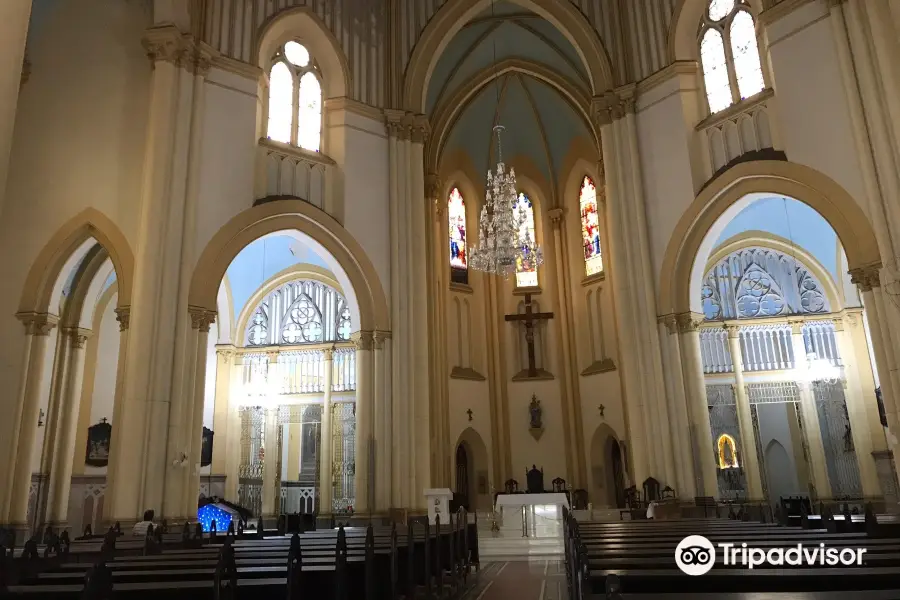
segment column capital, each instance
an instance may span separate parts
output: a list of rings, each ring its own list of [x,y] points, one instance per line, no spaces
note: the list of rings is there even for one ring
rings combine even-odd
[[[555,207],[548,210],[547,213],[549,217],[554,228],[560,228],[564,215],[564,209],[561,207]]]
[[[48,336],[52,330],[58,324],[58,316],[47,313],[23,312],[15,315],[24,325],[26,331],[26,335],[41,336]]]
[[[844,318],[847,324],[852,328],[859,326],[861,322],[860,318],[862,314],[862,310],[847,310],[844,314]]]
[[[394,137],[401,140],[409,139],[409,131],[407,126],[404,122],[407,112],[395,109],[384,109],[385,121],[385,127],[386,131],[390,137]]]
[[[700,324],[702,324],[704,320],[704,315],[692,312],[685,312],[674,315],[675,317],[679,333],[686,333],[699,331]]]
[[[130,306],[124,306],[122,307],[118,307],[114,309],[116,315],[116,319],[119,324],[119,329],[121,333],[129,329],[130,321]]]
[[[724,324],[723,328],[727,333],[729,339],[739,339],[740,326],[735,324]]]
[[[198,307],[189,306],[188,311],[191,317],[192,329],[197,329],[201,332],[208,333],[210,329],[211,324],[215,322],[217,312]]]
[[[425,144],[430,137],[431,129],[427,115],[419,114],[411,115],[410,138],[413,143]]]
[[[372,331],[360,331],[351,335],[351,339],[355,342],[357,351],[369,351],[373,350],[374,344],[374,336]]]
[[[833,317],[832,320],[836,331],[844,331],[845,325],[843,317],[839,316],[837,317]]]
[[[91,330],[78,327],[65,327],[60,330],[65,336],[69,338],[71,347],[73,348],[80,349],[84,348],[87,340],[93,333]]]
[[[277,363],[280,352],[279,350],[271,350],[266,352],[267,359],[269,364]]]
[[[217,345],[216,350],[217,357],[227,363],[230,363],[236,355],[236,349],[234,346],[230,346],[218,347]]]
[[[636,87],[633,83],[615,89],[607,91],[600,95],[592,98],[590,112],[592,123],[599,128],[622,118],[627,114],[635,112],[635,95]]]
[[[803,318],[797,317],[792,318],[788,318],[788,323],[791,328],[793,334],[801,334],[803,325],[805,321]]]
[[[875,264],[864,267],[850,269],[849,273],[851,277],[851,283],[856,284],[861,292],[868,292],[876,287],[880,287],[880,279],[879,272],[881,268],[881,264]]]
[[[332,348],[326,348],[321,352],[323,352],[323,356],[325,361],[333,361],[334,347],[330,347]]]
[[[675,314],[665,314],[657,317],[658,323],[663,324],[666,328],[669,335],[678,334],[678,328],[676,316]]]
[[[209,71],[214,57],[218,54],[216,50],[204,42],[196,40],[192,35],[183,33],[175,25],[166,25],[147,29],[141,43],[154,66],[156,62],[168,62],[179,68],[184,68],[191,73],[205,77]]]
[[[388,331],[376,330],[373,334],[373,338],[374,346],[376,350],[383,350],[385,340],[390,339],[392,334]]]

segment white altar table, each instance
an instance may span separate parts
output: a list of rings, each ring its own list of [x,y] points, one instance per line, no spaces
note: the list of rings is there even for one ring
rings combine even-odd
[[[569,508],[569,502],[567,496],[562,493],[542,493],[538,494],[502,494],[497,497],[495,510],[502,518],[501,532],[506,536],[510,536],[515,530],[523,537],[540,538],[562,538],[562,507]]]

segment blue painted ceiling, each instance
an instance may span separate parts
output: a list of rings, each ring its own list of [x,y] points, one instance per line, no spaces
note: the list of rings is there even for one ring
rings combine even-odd
[[[526,155],[541,171],[548,182],[555,183],[559,175],[559,168],[574,138],[582,136],[591,141],[589,129],[579,113],[553,88],[526,73],[508,73],[493,81],[469,102],[454,125],[443,152],[466,151],[477,169],[486,171],[496,159],[492,142],[492,127],[496,122],[507,127],[502,137],[504,157]],[[505,59],[516,58],[538,63],[569,80],[587,93],[589,87],[585,69],[574,48],[554,26],[540,17],[510,3],[495,3],[493,18],[489,8],[474,19],[453,38],[439,59],[429,84],[427,107],[430,113],[445,99],[480,72]]]
[[[839,242],[836,233],[830,225],[817,211],[805,204],[791,198],[776,196],[755,201],[740,212],[724,229],[716,242],[716,248],[728,239],[745,231],[756,230],[764,231],[786,238],[813,256],[837,279],[838,275],[837,252]]]

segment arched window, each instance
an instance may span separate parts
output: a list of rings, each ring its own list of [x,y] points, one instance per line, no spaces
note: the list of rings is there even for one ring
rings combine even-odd
[[[334,289],[323,283],[311,280],[295,280],[284,284],[273,290],[261,301],[249,319],[246,330],[246,346],[294,345],[346,341],[350,339],[351,319],[349,307],[344,297]]]
[[[520,239],[526,237],[534,243],[536,239],[534,212],[532,202],[525,194],[520,192],[513,207],[513,211],[520,223]],[[536,262],[527,257],[523,258],[519,257],[517,264],[516,281],[517,287],[537,287],[538,283]]]
[[[288,41],[275,55],[269,74],[269,91],[267,137],[272,140],[301,147],[306,150],[320,152],[322,124],[322,89],[319,69],[306,48],[296,41]]]
[[[467,284],[467,272],[466,209],[464,200],[458,188],[454,187],[450,193],[448,200],[449,239],[450,251],[451,281],[458,283]]]
[[[582,183],[579,200],[581,219],[583,244],[586,274],[589,276],[603,271],[599,221],[596,187],[590,177],[585,176]]]
[[[710,0],[701,25],[699,39],[701,60],[708,104],[710,113],[716,113],[743,99],[761,92],[765,87],[753,19],[746,0]]]

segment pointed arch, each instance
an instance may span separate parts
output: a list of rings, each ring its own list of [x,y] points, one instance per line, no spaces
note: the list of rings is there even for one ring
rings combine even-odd
[[[109,255],[115,269],[118,287],[117,308],[130,307],[134,269],[134,258],[127,240],[115,223],[100,211],[92,207],[84,210],[73,217],[57,230],[37,256],[27,276],[18,309],[20,313],[49,313],[53,288],[66,262],[73,252],[90,239],[96,240]]]
[[[429,21],[414,48],[406,69],[403,91],[403,104],[406,109],[418,114],[425,114],[427,92],[430,79],[439,59],[449,43],[462,27],[489,5],[489,0],[457,0],[444,3]],[[615,77],[609,56],[597,32],[584,15],[573,3],[556,0],[514,0],[516,4],[539,15],[549,22],[568,39],[579,55],[587,71],[591,86],[592,95],[598,95],[615,86]]]

